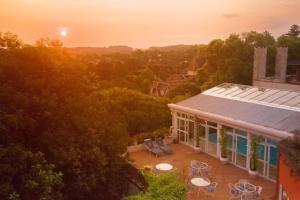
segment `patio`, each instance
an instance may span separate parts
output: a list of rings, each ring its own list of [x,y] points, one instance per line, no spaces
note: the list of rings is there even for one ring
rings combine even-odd
[[[192,160],[198,160],[206,163],[212,167],[209,173],[209,179],[214,182],[219,183],[213,196],[213,197],[206,196],[203,198],[200,196],[204,196],[200,193],[197,198],[197,190],[188,193],[188,200],[205,199],[215,199],[217,200],[230,199],[228,183],[237,183],[241,179],[247,179],[253,184],[257,186],[262,186],[263,190],[261,195],[259,199],[269,200],[274,199],[276,186],[275,183],[269,181],[259,177],[255,178],[249,177],[248,172],[230,164],[222,165],[220,161],[217,159],[204,153],[196,154],[193,148],[187,146],[183,144],[169,144],[173,151],[173,155],[165,155],[158,157],[149,153],[146,149],[141,151],[133,152],[129,154],[133,162],[136,167],[141,168],[147,165],[153,165],[164,162],[172,164],[174,168],[173,171],[177,173],[183,179],[188,177],[190,162]]]

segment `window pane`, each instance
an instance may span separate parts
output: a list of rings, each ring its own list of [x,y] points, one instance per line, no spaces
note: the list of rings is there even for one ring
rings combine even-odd
[[[197,123],[206,124],[206,121],[202,119],[198,118],[196,120]]]
[[[274,147],[270,146],[270,155],[269,164],[272,165],[277,166],[277,161],[278,151],[276,147]]]
[[[233,136],[231,135],[227,135],[227,148],[228,148],[232,149],[233,145]]]
[[[233,128],[228,126],[223,126],[225,125],[221,126],[227,130],[227,132],[233,133]]]
[[[236,164],[240,166],[245,168],[246,167],[246,163],[247,161],[246,156],[239,154],[235,155],[237,156]]]
[[[198,137],[205,138],[205,127],[201,125],[198,125],[197,127],[197,131]]]
[[[209,142],[217,144],[217,129],[211,128],[209,128],[209,132],[208,139]]]
[[[179,120],[180,124],[179,129],[183,131],[187,130],[185,128],[185,121],[183,120]]]
[[[211,126],[217,127],[217,123],[213,122],[209,122],[208,120],[207,124]]]
[[[247,136],[247,132],[242,130],[236,129],[235,128],[235,133],[240,135]]]
[[[258,145],[257,151],[258,157],[259,159],[264,160],[264,145],[260,144],[261,145]]]
[[[237,137],[237,152],[241,154],[246,156],[247,154],[247,139],[241,137]]]

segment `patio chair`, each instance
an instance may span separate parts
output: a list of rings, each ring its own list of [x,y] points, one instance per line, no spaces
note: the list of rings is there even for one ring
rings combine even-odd
[[[253,199],[258,199],[260,197],[262,190],[262,186],[256,186],[255,190],[252,194]]]
[[[236,198],[240,199],[241,194],[239,190],[236,189],[232,183],[229,183],[228,185],[230,194],[230,196],[231,194],[230,199],[235,199]]]
[[[172,152],[171,148],[165,145],[162,138],[157,138],[156,141],[157,144],[162,151],[167,154],[172,154]]]
[[[161,155],[163,153],[161,149],[156,145],[153,143],[151,139],[145,139],[144,142],[144,144],[147,150],[152,153],[156,155],[157,156]]]
[[[194,177],[199,175],[199,170],[198,169],[194,167],[190,167],[190,172],[189,173],[190,177]]]
[[[215,191],[218,184],[217,183],[217,182],[213,182],[207,187],[207,191],[210,193],[216,192]]]
[[[159,170],[157,169],[155,165],[153,165],[151,169],[152,173],[156,175],[160,174],[159,173]]]
[[[196,167],[200,165],[199,162],[200,161],[195,160],[191,160],[190,164],[192,168],[193,167],[196,166]]]
[[[252,200],[252,194],[250,193],[243,193],[241,196],[241,200]]]
[[[209,173],[209,171],[210,171],[212,167],[210,166],[206,167],[208,168],[203,169],[200,171],[201,175],[201,176],[206,177],[208,177]]]
[[[245,179],[240,179],[238,182],[243,188],[246,187],[246,186],[249,182],[249,180]]]

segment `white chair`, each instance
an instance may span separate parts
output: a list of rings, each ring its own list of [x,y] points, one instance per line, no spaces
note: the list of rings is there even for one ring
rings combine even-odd
[[[262,190],[262,186],[256,186],[255,190],[252,194],[253,199],[256,199],[260,197]]]
[[[191,160],[190,164],[192,168],[193,167],[198,167],[200,165],[199,161],[195,160]]]
[[[243,193],[241,196],[241,200],[252,200],[252,196],[253,198],[252,193]]]
[[[230,199],[240,198],[241,196],[241,195],[240,191],[236,189],[232,183],[229,183],[228,185],[230,194],[230,196],[231,194]]]
[[[200,170],[200,173],[202,177],[208,177],[209,173],[209,171],[210,171],[212,167],[211,166],[207,166],[209,167]]]
[[[211,193],[215,192],[217,185],[218,185],[217,182],[213,182],[207,187],[207,191]]]

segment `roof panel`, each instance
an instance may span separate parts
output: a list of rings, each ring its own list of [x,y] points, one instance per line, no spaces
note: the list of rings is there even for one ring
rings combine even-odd
[[[284,104],[286,102],[299,95],[299,93],[295,92],[290,92],[290,93],[283,96],[279,98],[272,102],[272,103],[279,104]]]
[[[259,125],[289,132],[296,129],[300,129],[300,92],[260,88],[233,84],[223,84],[181,102],[177,103],[179,105],[202,111],[211,113],[231,118],[234,120],[239,120]]]
[[[248,89],[242,93],[235,96],[234,97],[242,98],[248,96],[246,95],[250,95],[250,94],[255,92],[258,91],[258,88],[250,88]]]
[[[279,92],[279,90],[269,89],[265,91],[265,92],[258,96],[253,99],[254,100],[260,101],[278,92]]]
[[[300,112],[290,110],[286,110],[278,108],[261,105],[253,103],[245,102],[218,97],[207,95],[201,94],[194,97],[188,99],[184,101],[177,103],[178,105],[194,109],[219,115],[230,118],[234,120],[244,121],[250,123],[260,125],[265,127],[274,128],[278,130],[288,131],[298,129],[300,130]]]
[[[284,103],[284,105],[290,106],[294,106],[298,104],[299,102],[300,104],[300,95],[297,96]]]
[[[275,93],[272,95],[262,100],[264,102],[272,102],[285,95],[288,94],[288,91],[280,91],[276,93]]]

